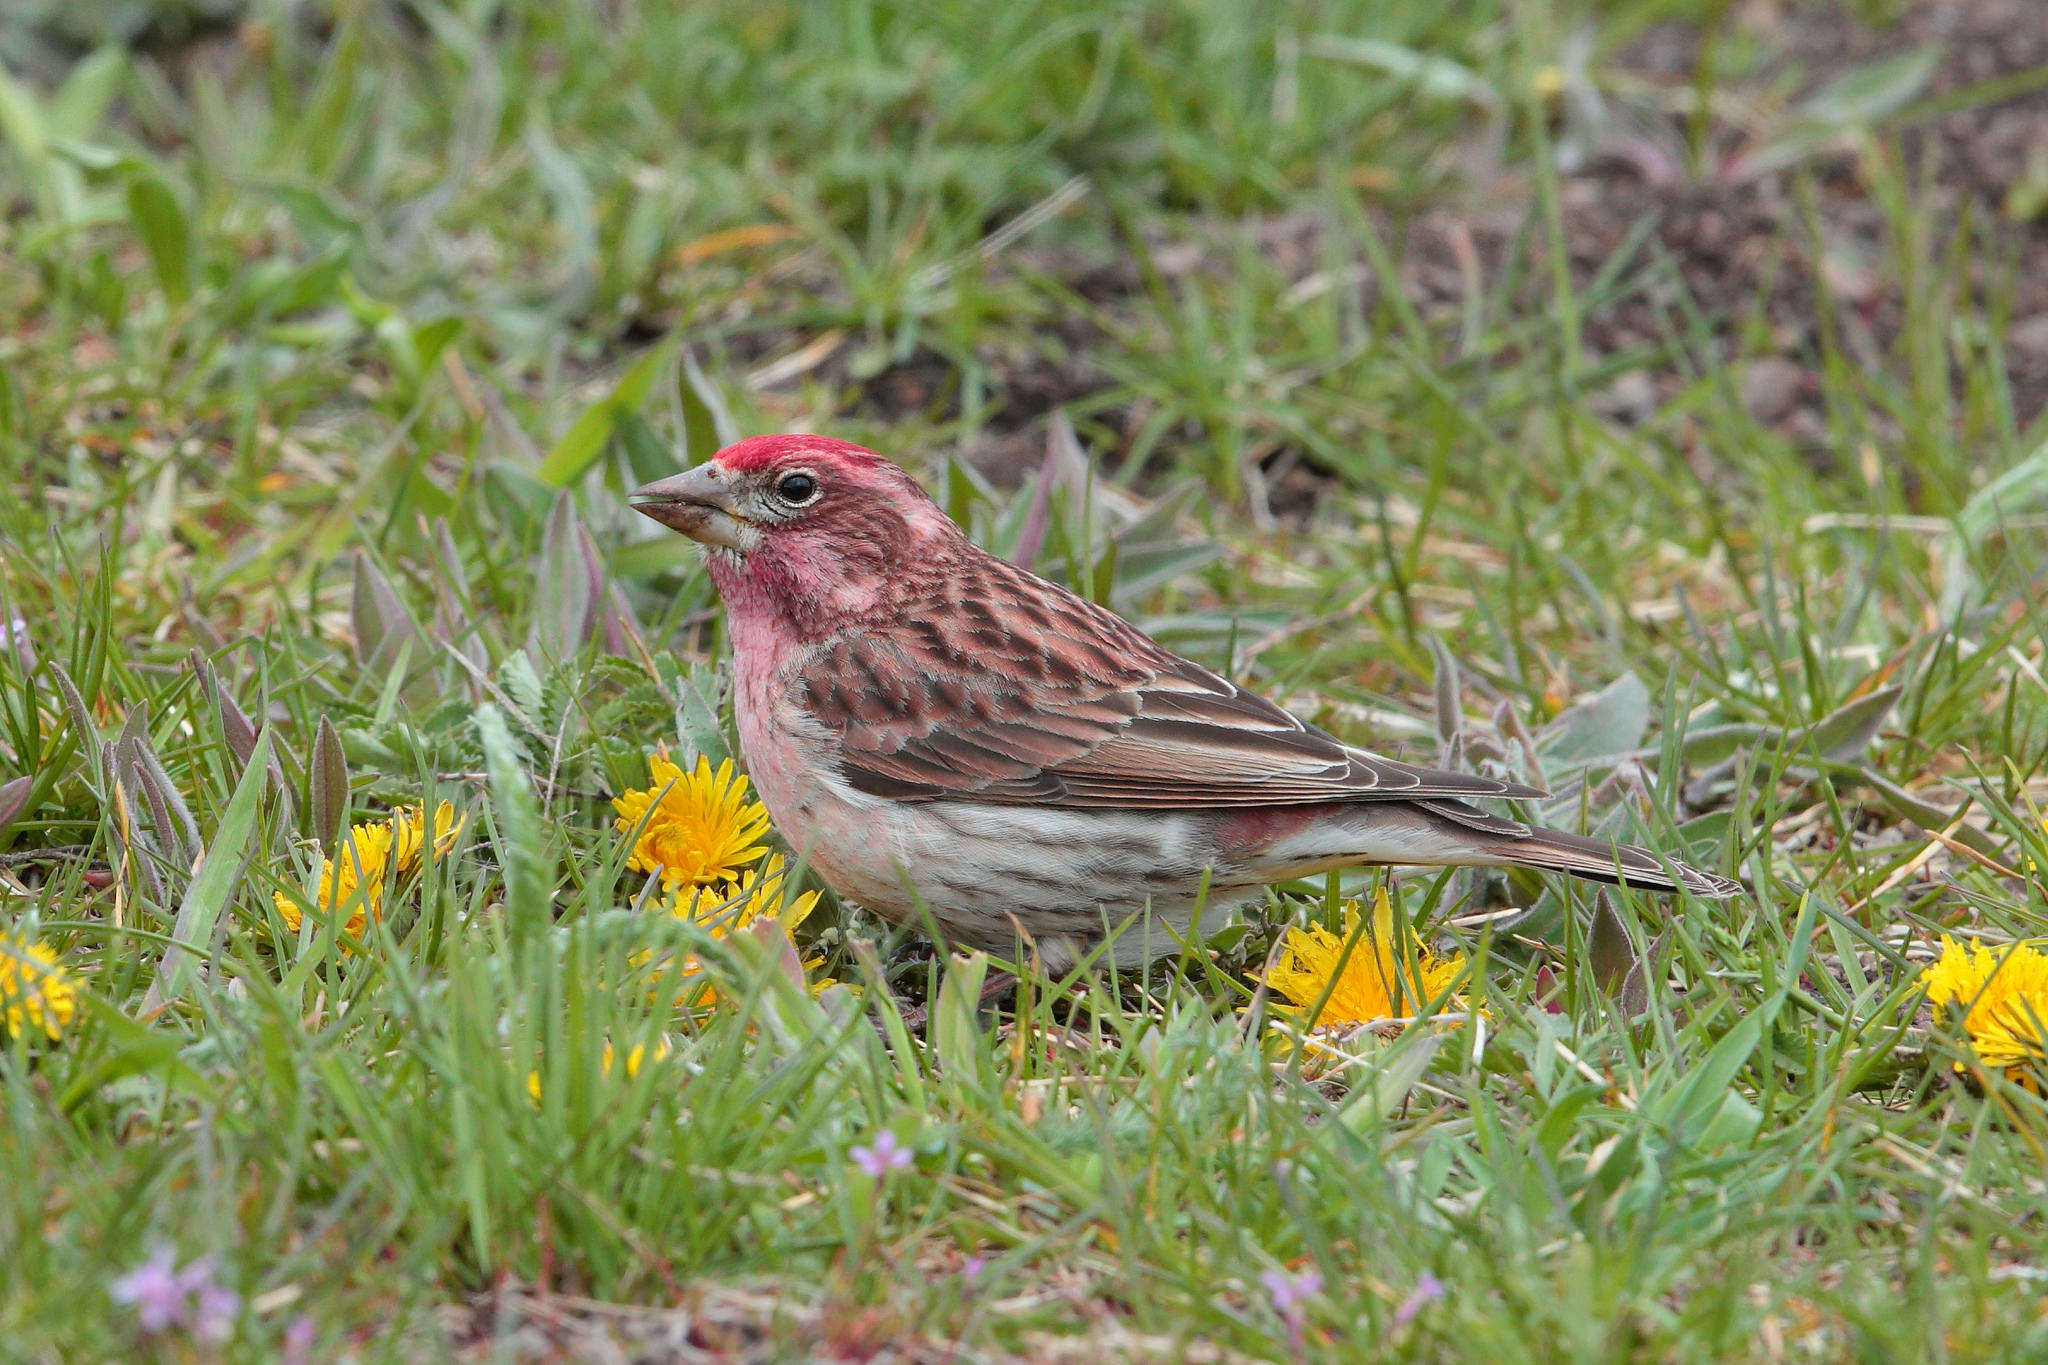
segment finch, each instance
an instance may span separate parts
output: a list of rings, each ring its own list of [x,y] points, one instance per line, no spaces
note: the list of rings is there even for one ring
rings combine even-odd
[[[1396,762],[1350,745],[1161,645],[1107,610],[975,546],[904,470],[865,448],[824,436],[772,435],[738,441],[705,463],[632,492],[636,510],[701,543],[723,603],[734,657],[736,722],[746,767],[776,826],[833,890],[896,923],[932,922],[953,943],[1003,951],[1025,935],[1053,971],[1116,935],[1112,956],[1124,966],[1174,952],[1190,931],[1209,932],[1268,884],[1356,865],[1515,866],[1710,898],[1737,894],[1738,883],[1628,846],[1532,826],[1474,806],[1473,800],[1544,796],[1529,786]]]

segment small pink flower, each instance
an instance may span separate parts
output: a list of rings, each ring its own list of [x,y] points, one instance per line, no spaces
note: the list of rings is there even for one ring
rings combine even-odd
[[[1287,1327],[1290,1341],[1298,1351],[1301,1347],[1305,1320],[1305,1303],[1323,1289],[1323,1279],[1318,1271],[1312,1267],[1293,1274],[1278,1268],[1263,1271],[1261,1281],[1267,1290],[1272,1305]]]
[[[915,1156],[910,1148],[902,1144],[890,1129],[882,1129],[870,1145],[855,1145],[849,1149],[849,1156],[857,1167],[870,1178],[879,1181],[892,1171],[909,1167]]]
[[[192,1330],[195,1337],[209,1342],[224,1343],[232,1338],[241,1305],[241,1297],[234,1291],[208,1283],[200,1288],[195,1296]]]
[[[310,1353],[317,1334],[316,1326],[310,1317],[302,1314],[295,1318],[288,1326],[284,1335],[283,1365],[309,1365],[311,1357]]]
[[[986,1258],[978,1252],[968,1256],[963,1263],[960,1272],[963,1283],[971,1287],[977,1283],[986,1267]]]
[[[131,1304],[136,1308],[140,1327],[146,1332],[155,1334],[175,1325],[185,1327],[201,1340],[222,1344],[232,1337],[241,1305],[240,1295],[213,1282],[217,1259],[205,1255],[182,1269],[176,1269],[175,1253],[170,1247],[159,1247],[147,1262],[111,1284],[110,1295],[117,1302]]]
[[[170,1247],[158,1247],[147,1262],[113,1282],[110,1293],[115,1302],[133,1305],[137,1309],[139,1324],[145,1332],[155,1333],[183,1320],[187,1293],[175,1269],[175,1253]]]
[[[1445,1297],[1446,1291],[1439,1279],[1431,1271],[1425,1270],[1418,1277],[1415,1287],[1397,1308],[1392,1320],[1392,1328],[1397,1331],[1408,1325],[1427,1304]]]
[[[1321,1291],[1323,1284],[1321,1274],[1312,1267],[1292,1275],[1281,1269],[1270,1269],[1262,1273],[1261,1280],[1269,1293],[1273,1307],[1284,1315],[1298,1311],[1302,1303]]]

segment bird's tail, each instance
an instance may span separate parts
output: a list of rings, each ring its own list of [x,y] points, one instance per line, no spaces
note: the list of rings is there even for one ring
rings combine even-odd
[[[1742,893],[1738,882],[1679,862],[1662,860],[1646,849],[1544,828],[1530,828],[1525,836],[1502,838],[1496,846],[1502,863],[1539,870],[1556,871],[1607,884],[1623,884],[1644,890],[1677,891],[1681,888],[1703,898],[1727,898]]]
[[[1663,858],[1645,848],[1539,827],[1447,797],[1410,801],[1359,802],[1286,835],[1247,859],[1236,871],[1244,885],[1312,875],[1337,867],[1367,865],[1498,866],[1560,872],[1591,880],[1662,892],[1685,890],[1706,899],[1740,895],[1743,888],[1733,880]]]

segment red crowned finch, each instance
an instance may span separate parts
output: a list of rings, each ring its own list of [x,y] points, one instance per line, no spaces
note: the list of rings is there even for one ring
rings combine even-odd
[[[1175,951],[1200,903],[1208,930],[1270,883],[1360,864],[1517,866],[1716,898],[1736,894],[1738,884],[1632,847],[1536,827],[1471,805],[1473,798],[1536,798],[1545,793],[1510,782],[1406,765],[1351,746],[1160,645],[1107,610],[976,547],[903,469],[858,445],[816,436],[761,436],[738,442],[697,467],[634,491],[636,510],[702,543],[726,610],[736,669],[735,709],[745,763],[775,822],[834,890],[895,922],[920,922],[925,911],[954,942],[1007,950],[1021,927],[1055,970],[1143,911],[1113,949],[1124,965]]]

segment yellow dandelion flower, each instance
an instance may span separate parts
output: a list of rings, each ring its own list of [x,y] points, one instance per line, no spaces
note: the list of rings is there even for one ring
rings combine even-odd
[[[741,876],[737,889],[726,887],[694,888],[685,899],[681,886],[672,890],[663,905],[675,917],[697,921],[718,939],[733,931],[747,929],[764,916],[779,918],[786,929],[793,932],[808,918],[821,893],[812,890],[784,901],[785,865],[781,855],[772,853],[760,867],[748,870]]]
[[[741,869],[767,852],[763,839],[769,824],[765,807],[749,797],[749,781],[727,759],[714,770],[702,755],[689,775],[661,753],[649,759],[651,786],[645,790],[628,790],[612,802],[619,815],[615,825],[623,835],[639,830],[628,865],[635,870],[659,874],[665,887],[705,886],[734,879]]]
[[[2003,949],[1988,948],[1973,939],[1967,949],[1944,934],[1942,955],[1924,974],[1929,1003],[1958,1024],[1973,1052],[1986,1066],[2003,1069],[2012,1074],[2048,1061],[2048,954],[2028,944],[2015,944]]]
[[[392,824],[394,828],[393,856],[401,873],[410,871],[420,863],[427,823],[421,806],[395,810]],[[463,823],[455,818],[452,804],[444,801],[438,804],[433,819],[435,839],[431,854],[433,859],[444,857],[452,850],[460,835]]]
[[[647,1044],[641,1043],[633,1046],[626,1055],[625,1070],[627,1078],[636,1078],[647,1055]],[[608,1078],[611,1074],[614,1061],[614,1049],[608,1038],[605,1043],[601,1060],[602,1074]],[[657,1040],[653,1056],[656,1061],[665,1060],[670,1054],[670,1047],[665,1037]]]
[[[318,905],[328,915],[354,904],[344,928],[349,935],[360,936],[369,917],[381,918],[387,869],[402,875],[413,870],[421,862],[426,824],[422,807],[397,808],[389,820],[355,825],[333,858],[324,859],[319,882]],[[451,851],[461,832],[463,822],[456,820],[451,802],[437,805],[433,822],[435,834],[432,857],[438,859]],[[279,891],[273,899],[286,926],[296,934],[303,919],[296,900]]]
[[[1401,961],[1395,943],[1392,909],[1384,888],[1376,893],[1370,930],[1361,936],[1357,902],[1345,903],[1345,932],[1341,937],[1320,926],[1287,929],[1278,960],[1265,976],[1265,983],[1289,1002],[1292,1012],[1304,1013],[1329,994],[1313,1024],[1343,1025],[1411,1015],[1442,995],[1465,967],[1463,954],[1436,955],[1409,931],[1413,971]],[[1355,938],[1347,960],[1344,948]]]
[[[74,977],[58,963],[56,952],[44,945],[17,934],[0,937],[0,1015],[9,1037],[20,1037],[26,1029],[39,1028],[53,1041],[76,1016],[78,990]]]
[[[715,940],[748,929],[764,918],[778,920],[784,931],[792,934],[811,914],[821,893],[812,891],[785,899],[785,866],[782,856],[771,854],[759,868],[746,871],[736,890],[730,886],[692,889],[686,897],[680,886],[665,899],[664,907],[671,915],[701,924]],[[680,1006],[708,1007],[717,1001],[716,991],[701,977],[702,965],[695,955],[686,955],[678,972],[684,980],[676,1002]],[[823,965],[823,956],[803,962],[808,972]],[[824,988],[830,981],[814,986],[814,993]]]
[[[648,1046],[643,1043],[630,1048],[626,1058],[625,1071],[628,1079],[636,1078],[648,1056]],[[542,1080],[539,1070],[531,1070],[527,1077],[527,1091],[533,1103],[540,1104],[542,1096]],[[608,1037],[604,1043],[601,1061],[601,1073],[607,1079],[611,1076],[615,1059],[614,1047]],[[655,1061],[666,1060],[672,1050],[666,1038],[657,1038],[652,1056]]]

